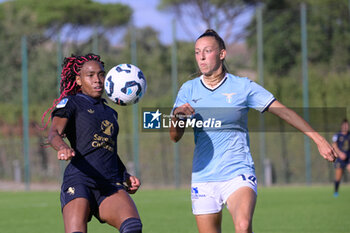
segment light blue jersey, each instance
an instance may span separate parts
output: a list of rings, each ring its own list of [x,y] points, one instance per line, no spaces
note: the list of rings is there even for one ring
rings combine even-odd
[[[174,109],[188,102],[194,108],[195,112],[193,119],[204,122],[203,127],[194,127],[194,134],[195,146],[192,171],[192,182],[227,181],[241,174],[255,174],[255,169],[249,146],[249,138],[247,124],[247,116],[249,108],[253,108],[263,113],[275,99],[272,94],[256,83],[246,78],[238,77],[231,74],[227,74],[219,86],[212,90],[206,87],[203,82],[201,77],[196,78],[183,84],[179,91],[174,105]]]

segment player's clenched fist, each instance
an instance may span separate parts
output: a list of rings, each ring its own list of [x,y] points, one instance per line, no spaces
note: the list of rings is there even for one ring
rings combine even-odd
[[[195,112],[191,105],[188,103],[186,103],[178,107],[173,111],[173,115],[178,119],[183,119],[193,115]]]

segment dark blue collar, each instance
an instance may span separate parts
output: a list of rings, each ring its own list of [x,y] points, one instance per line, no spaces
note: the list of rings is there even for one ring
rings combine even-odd
[[[77,93],[76,96],[82,97],[89,101],[90,103],[94,104],[105,103],[106,105],[107,101],[103,98],[97,99],[93,98],[90,96],[86,95],[82,93]]]

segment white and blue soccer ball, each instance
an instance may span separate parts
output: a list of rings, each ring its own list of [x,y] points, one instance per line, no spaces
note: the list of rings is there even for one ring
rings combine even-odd
[[[117,104],[122,106],[134,104],[138,102],[142,98],[146,91],[147,87],[146,80],[142,72],[139,68],[134,65],[130,64],[119,64],[109,70],[106,76],[104,86],[107,95],[110,100]]]

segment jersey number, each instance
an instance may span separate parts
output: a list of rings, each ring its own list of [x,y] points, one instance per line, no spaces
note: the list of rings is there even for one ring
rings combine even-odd
[[[256,177],[252,175],[251,174],[248,178],[244,175],[242,174],[239,176],[241,176],[243,181],[246,181],[247,180],[251,182],[256,185],[257,183]]]

